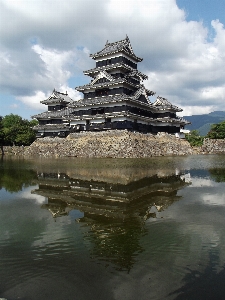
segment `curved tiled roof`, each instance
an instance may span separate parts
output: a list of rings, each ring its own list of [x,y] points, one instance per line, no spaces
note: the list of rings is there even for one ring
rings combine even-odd
[[[94,54],[90,54],[90,58],[91,56],[93,59],[104,56],[120,52],[122,52],[133,58],[135,60],[140,62],[141,60],[142,62],[142,58],[137,57],[134,53],[128,37],[127,35],[126,38],[123,40],[122,40],[116,42],[110,43],[109,44],[107,40],[105,47],[102,50],[97,52]]]
[[[40,103],[45,104],[56,104],[61,103],[68,104],[73,102],[73,100],[69,97],[67,93],[63,93],[59,92],[54,89],[52,93],[46,100],[40,101]]]
[[[89,119],[114,118],[120,116],[124,116],[136,118],[140,118],[144,120],[150,121],[151,123],[155,123],[157,126],[157,123],[167,123],[185,125],[187,124],[190,123],[182,118],[177,117],[177,118],[164,117],[160,118],[155,118],[143,116],[127,111],[123,111],[121,112],[116,112],[104,113],[96,115],[94,115],[88,114],[90,115],[75,116],[72,114],[71,113],[68,117],[69,120],[84,120]]]
[[[184,119],[179,117],[175,118],[168,117],[164,117],[160,118],[160,117],[156,119],[154,119],[158,122],[163,123],[167,122],[165,123],[177,123],[181,125],[186,125],[191,123],[189,122],[188,121]]]
[[[105,113],[94,115],[89,114],[91,115],[74,116],[72,113],[69,117],[70,120],[82,120],[91,119],[93,120],[97,118],[98,119],[110,118],[114,118],[122,116],[131,117],[135,118],[138,117],[141,119],[151,121],[156,121],[157,123],[157,120],[152,118],[153,117],[148,117],[139,115],[128,111],[123,111],[121,112],[117,112]]]
[[[111,81],[107,81],[102,83],[96,83],[92,85],[92,83],[87,84],[83,86],[80,86],[76,87],[77,92],[78,91],[82,91],[86,89],[97,88],[112,86],[113,84],[126,83],[136,88],[137,88],[137,85],[136,85],[132,83],[127,80],[125,79],[127,78],[113,78],[115,79]]]
[[[63,124],[63,123],[61,124],[49,124],[41,125],[37,125],[32,128],[35,130],[43,130],[43,129],[47,130],[50,129],[48,130],[57,129],[65,129],[63,130],[68,129],[69,131],[69,126],[67,124]]]
[[[133,69],[133,70],[125,75],[126,79],[128,77],[137,77],[141,80],[147,80],[148,78],[148,76],[135,69]]]
[[[63,116],[67,115],[71,112],[71,108],[65,107],[67,108],[61,109],[63,110],[49,111],[45,112],[32,116],[32,118],[40,119],[55,118],[61,118]],[[71,105],[74,101],[70,103]]]
[[[76,107],[83,107],[89,105],[100,105],[108,103],[112,103],[113,104],[124,101],[130,101],[136,104],[142,105],[148,108],[150,107],[156,110],[158,110],[157,107],[153,107],[153,106],[150,101],[146,102],[143,102],[139,100],[138,99],[142,93],[139,95],[135,94],[131,95],[130,96],[123,93],[122,94],[114,95],[110,95],[101,97],[97,97],[88,99],[81,99],[77,101],[74,101],[74,103],[68,107],[72,108],[71,109],[71,110]]]
[[[87,75],[98,73],[102,71],[107,71],[115,69],[124,69],[128,71],[133,72],[131,73],[137,75],[141,77],[145,80],[148,79],[148,76],[139,71],[135,69],[134,69],[126,64],[121,62],[121,63],[112,64],[104,66],[94,68],[83,72],[86,76]]]

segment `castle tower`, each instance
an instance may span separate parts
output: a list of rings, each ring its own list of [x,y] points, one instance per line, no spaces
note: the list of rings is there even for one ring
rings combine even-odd
[[[135,55],[128,37],[123,40],[112,43],[106,42],[105,47],[100,51],[90,55],[91,58],[95,60],[96,64],[95,68],[85,71],[84,74],[91,77],[91,83],[77,87],[76,90],[82,92],[84,96],[82,100],[76,101],[70,106],[74,112],[68,116],[71,126],[75,131],[86,130],[90,131],[95,130],[122,129],[144,132],[152,132],[165,131],[171,133],[179,132],[182,121],[176,117],[176,112],[181,110],[171,104],[164,98],[157,98],[156,103],[151,103],[149,96],[153,96],[155,93],[145,88],[143,81],[149,78],[138,70],[138,63],[143,60]]]

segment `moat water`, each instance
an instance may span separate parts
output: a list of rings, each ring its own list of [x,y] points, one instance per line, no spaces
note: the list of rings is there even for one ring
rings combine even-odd
[[[138,299],[143,300],[156,299],[225,299],[225,155],[199,156],[141,159],[79,159],[75,158],[59,159],[16,159],[4,157],[0,162],[0,297],[10,300],[20,299],[25,300],[74,299],[83,300],[90,299],[125,300]]]

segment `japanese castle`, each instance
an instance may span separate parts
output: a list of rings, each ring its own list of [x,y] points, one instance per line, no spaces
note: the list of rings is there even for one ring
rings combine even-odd
[[[183,110],[173,105],[164,97],[159,97],[152,103],[149,97],[156,94],[152,91],[144,87],[143,81],[149,78],[137,69],[137,64],[143,60],[136,56],[132,48],[129,38],[127,37],[123,40],[112,43],[106,42],[105,47],[100,51],[90,55],[91,58],[95,60],[96,64],[95,68],[85,71],[84,74],[91,77],[90,83],[76,88],[76,90],[83,93],[83,98],[77,101],[73,101],[67,93],[62,93],[54,90],[48,99],[40,102],[48,106],[48,111],[32,116],[38,120],[39,124],[33,128],[37,133],[37,137],[51,136],[52,137],[57,136],[64,137],[73,132],[113,130],[128,130],[155,134],[159,132],[166,132],[172,134],[179,133],[188,122],[175,114]]]

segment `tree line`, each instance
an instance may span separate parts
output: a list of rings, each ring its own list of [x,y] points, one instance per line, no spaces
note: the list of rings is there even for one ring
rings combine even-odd
[[[36,134],[32,128],[39,123],[38,122],[37,120],[32,120],[30,121],[26,119],[24,119],[18,115],[12,114],[10,114],[3,117],[0,116],[0,144],[2,149],[4,145],[5,146],[14,146],[12,145],[23,146],[30,145],[35,139]]]
[[[203,144],[203,140],[206,138],[213,139],[225,139],[225,121],[222,121],[221,123],[215,124],[212,125],[210,130],[205,137],[199,135],[199,133],[197,130],[193,130],[189,133],[185,135],[186,140],[192,145],[190,146],[200,146]]]

